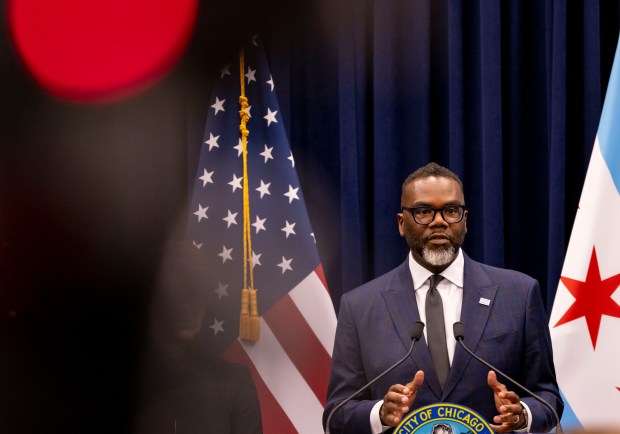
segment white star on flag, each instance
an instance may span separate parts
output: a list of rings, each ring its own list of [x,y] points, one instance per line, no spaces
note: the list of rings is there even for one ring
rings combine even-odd
[[[213,291],[218,295],[218,300],[225,296],[228,296],[228,294],[227,290],[229,285],[227,284],[223,284],[220,282],[218,282],[218,288]]]
[[[198,178],[201,179],[203,182],[203,187],[204,187],[209,183],[213,183],[212,176],[214,173],[214,171],[209,172],[205,169],[203,169],[204,171],[203,175],[200,177]]]
[[[275,85],[272,77],[270,74],[270,78],[267,82],[270,86],[270,90],[273,92]]]
[[[220,78],[222,78],[227,75],[231,75],[230,70],[231,65],[229,64],[225,66],[220,70]]]
[[[293,188],[289,183],[289,189],[287,193],[284,193],[284,196],[287,196],[289,199],[289,204],[292,203],[292,202],[294,199],[299,200],[299,198],[297,194],[297,190],[298,192],[299,188]]]
[[[228,260],[232,260],[231,251],[232,253],[233,248],[227,249],[225,245],[224,245],[221,253],[218,254],[218,256],[222,257],[222,263],[224,263]]]
[[[232,186],[232,192],[234,192],[238,189],[243,190],[241,183],[243,179],[243,177],[237,177],[234,173],[233,175],[233,179],[227,184]]]
[[[264,147],[264,151],[259,154],[260,155],[264,157],[264,162],[267,163],[269,159],[273,160],[272,151],[273,151],[273,147],[268,147],[265,143]]]
[[[224,332],[223,323],[224,323],[223,319],[222,321],[218,321],[217,318],[214,318],[214,323],[210,326],[208,327],[214,331],[214,335],[216,335],[220,332]]]
[[[241,138],[239,138],[238,143],[233,149],[236,149],[238,153],[238,157],[240,157],[242,155],[243,151],[243,143]],[[249,146],[249,140],[246,145],[247,146]]]
[[[226,100],[219,100],[218,96],[217,98],[216,96],[216,102],[212,105],[211,106],[215,111],[215,115],[216,115],[221,111],[223,111],[224,113],[225,110],[223,105]]]
[[[220,136],[214,136],[210,131],[209,133],[209,139],[204,142],[207,144],[209,144],[209,151],[211,151],[213,147],[215,147],[219,148],[218,140]]]
[[[256,188],[257,191],[260,192],[260,198],[262,199],[264,195],[271,195],[269,188],[271,184],[272,183],[267,183],[265,184],[263,180],[260,180],[260,184],[261,183],[260,187]]]
[[[256,218],[256,222],[252,224],[256,229],[256,234],[258,234],[260,230],[266,230],[264,224],[266,220],[266,218],[262,219],[261,220],[257,214]]]
[[[264,117],[267,121],[267,126],[270,126],[272,122],[274,123],[278,123],[277,119],[276,118],[277,110],[275,111],[271,111],[271,109],[269,107],[267,113]]]
[[[227,222],[227,228],[231,228],[229,227],[233,224],[237,224],[236,218],[238,214],[239,213],[232,213],[229,209],[228,211],[228,215],[221,220],[223,220]]]
[[[291,162],[291,166],[294,168],[295,167],[295,163],[294,158],[292,152],[291,152],[289,157],[288,156],[288,160],[292,161]]]
[[[197,243],[196,241],[192,241],[193,246],[200,250],[202,248],[203,244],[204,243]]]
[[[199,206],[198,210],[195,212],[194,213],[198,218],[198,222],[200,222],[204,217],[204,219],[208,219],[206,213],[209,207],[202,207],[199,203],[198,207]]]
[[[283,255],[282,257],[282,261],[278,264],[276,265],[282,269],[282,274],[283,274],[287,271],[292,271],[291,263],[293,259],[286,259]]]
[[[296,234],[294,230],[295,223],[290,224],[287,220],[284,228],[280,229],[286,233],[286,238],[287,238],[292,234]]]
[[[252,252],[252,266],[254,269],[254,266],[258,265],[262,265],[260,261],[260,256],[261,258],[262,254],[256,254],[253,250]]]
[[[247,84],[249,85],[251,81],[256,81],[256,76],[255,78],[256,70],[252,70],[249,66],[248,68],[248,72],[244,75],[247,79]]]

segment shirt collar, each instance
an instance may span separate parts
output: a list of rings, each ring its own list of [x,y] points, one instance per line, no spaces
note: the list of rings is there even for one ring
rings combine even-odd
[[[458,287],[463,288],[464,272],[464,256],[461,248],[459,249],[457,257],[451,265],[439,274],[451,282]],[[429,278],[433,273],[425,268],[415,261],[411,252],[409,252],[408,259],[409,268],[411,273],[415,290],[419,289]]]

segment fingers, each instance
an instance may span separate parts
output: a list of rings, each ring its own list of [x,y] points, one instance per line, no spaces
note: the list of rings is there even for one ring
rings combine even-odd
[[[492,421],[499,424],[519,424],[521,421],[521,413],[520,406],[516,406],[512,411],[508,411],[495,416]]]
[[[413,380],[409,383],[406,386],[412,390],[414,394],[417,393],[417,392],[422,385],[424,381],[424,372],[420,370],[419,369],[414,376]]]
[[[394,428],[402,419],[405,414],[409,412],[416,395],[424,380],[424,375],[422,371],[418,371],[411,382],[406,385],[392,385],[385,397],[379,413],[383,424]]]
[[[497,433],[512,432],[515,430],[507,425],[501,425],[489,424],[493,431]]]
[[[500,392],[498,393],[498,397],[503,401],[501,402],[508,405],[511,404],[517,404],[520,412],[520,408],[521,410],[520,399],[519,397],[515,392],[511,391],[503,391],[505,392]],[[497,410],[501,411],[501,408]]]
[[[489,371],[487,378],[487,381],[490,388],[495,392],[499,392],[507,390],[506,386],[498,381],[497,378],[496,373],[493,371]]]
[[[391,386],[388,392],[384,397],[383,403],[380,409],[380,417],[383,424],[392,427],[396,426],[402,418],[409,410],[409,397],[413,391],[409,387],[398,384]]]
[[[523,424],[522,416],[523,412],[523,406],[521,405],[519,396],[513,391],[509,391],[506,386],[498,381],[495,371],[489,371],[487,379],[489,387],[493,390],[497,409],[499,414],[492,419],[495,424],[491,424],[492,429],[496,432],[510,432],[521,427]]]
[[[490,424],[491,428],[496,432],[512,432],[520,428],[523,424],[520,414],[508,413],[498,415],[493,418],[493,422],[496,424]]]
[[[523,423],[519,414],[509,413],[498,415],[493,418],[493,422],[496,424],[489,424],[495,432],[511,432],[521,427]]]
[[[519,397],[515,392],[508,390],[506,386],[498,381],[496,375],[494,371],[489,371],[487,381],[490,388],[494,391],[496,398],[503,404],[517,403],[521,401]]]

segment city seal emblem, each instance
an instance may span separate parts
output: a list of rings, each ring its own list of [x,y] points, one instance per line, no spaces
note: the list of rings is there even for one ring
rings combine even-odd
[[[419,408],[406,416],[395,429],[394,434],[410,434],[414,433],[423,434],[462,434],[466,433],[477,434],[494,434],[494,432],[482,416],[470,409],[464,406],[450,403],[439,403]]]

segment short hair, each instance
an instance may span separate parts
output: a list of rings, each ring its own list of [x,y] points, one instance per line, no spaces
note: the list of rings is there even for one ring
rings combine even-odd
[[[437,423],[439,424],[435,424],[432,428],[431,433],[435,434],[435,431],[440,429],[447,433],[448,433],[452,434],[453,430],[451,426],[451,425],[444,423]]]
[[[456,181],[459,185],[461,189],[461,192],[464,192],[462,181],[460,179],[456,174],[447,168],[436,163],[430,162],[424,166],[420,167],[408,176],[403,183],[402,188],[402,192],[404,192],[407,186],[412,182],[418,179],[426,178],[431,177],[443,177],[452,179]]]
[[[166,245],[163,253],[159,271],[158,284],[163,285],[168,283],[167,278],[174,277],[180,279],[176,283],[184,286],[183,290],[197,293],[202,292],[207,293],[207,288],[213,281],[213,277],[210,271],[210,262],[206,255],[195,246],[186,241],[179,241],[173,240]]]

